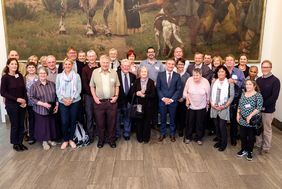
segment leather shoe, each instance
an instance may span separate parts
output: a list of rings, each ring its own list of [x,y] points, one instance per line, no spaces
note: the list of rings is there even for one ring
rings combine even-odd
[[[111,148],[116,148],[116,143],[115,142],[111,142],[110,145]]]
[[[175,142],[176,140],[175,136],[170,136],[170,138],[171,142]]]
[[[22,150],[28,150],[28,149],[25,145],[21,144],[19,145]]]
[[[167,137],[164,135],[163,135],[159,137],[158,141],[161,142]]]
[[[129,139],[130,141],[130,136],[124,136],[124,140],[128,141]]]
[[[236,146],[237,144],[237,140],[235,139],[231,139],[231,144],[232,146]]]
[[[13,149],[18,152],[23,151],[23,149],[19,147],[21,146],[17,145],[13,145]]]
[[[103,148],[104,144],[104,143],[99,141],[97,145],[98,148]]]
[[[214,148],[219,148],[220,146],[220,144],[219,143],[215,143],[214,146]]]
[[[225,148],[219,147],[218,150],[219,151],[221,152],[225,150]]]
[[[183,131],[179,131],[178,135],[179,137],[183,137]]]

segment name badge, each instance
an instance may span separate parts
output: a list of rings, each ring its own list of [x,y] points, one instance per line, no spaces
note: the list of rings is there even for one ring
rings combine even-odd
[[[251,108],[251,105],[250,104],[246,104],[245,107],[246,108]]]
[[[110,79],[111,82],[115,82],[115,79],[113,78]]]
[[[19,76],[19,74],[15,74],[15,78],[18,78]]]
[[[155,66],[155,69],[157,70],[161,69],[159,67]]]
[[[232,79],[237,80],[238,79],[237,75],[232,75]]]

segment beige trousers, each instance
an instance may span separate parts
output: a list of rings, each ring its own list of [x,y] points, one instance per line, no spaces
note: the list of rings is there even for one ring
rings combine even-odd
[[[262,147],[263,150],[270,150],[272,137],[272,122],[274,117],[274,113],[262,113],[262,121],[264,129],[263,133],[259,136],[256,137],[256,146],[259,147],[263,146]]]

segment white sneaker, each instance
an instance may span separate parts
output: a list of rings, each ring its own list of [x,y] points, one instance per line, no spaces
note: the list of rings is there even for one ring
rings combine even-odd
[[[58,144],[56,142],[52,141],[48,141],[48,145],[49,144],[52,146],[56,146]]]
[[[50,148],[50,147],[46,141],[43,141],[42,145],[44,150],[49,150]]]

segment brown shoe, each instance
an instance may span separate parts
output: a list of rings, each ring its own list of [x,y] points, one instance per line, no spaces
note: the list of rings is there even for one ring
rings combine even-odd
[[[170,136],[170,138],[171,142],[175,142],[176,140],[175,136]]]
[[[160,142],[161,142],[167,137],[165,135],[161,135],[158,140]]]

